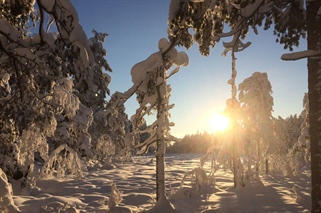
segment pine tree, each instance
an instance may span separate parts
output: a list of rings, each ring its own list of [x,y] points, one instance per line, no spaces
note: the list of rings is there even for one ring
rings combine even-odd
[[[137,100],[139,104],[139,108],[131,119],[134,127],[134,131],[140,133],[139,129],[145,122],[144,116],[151,114],[153,110],[156,111],[156,120],[143,131],[147,131],[151,134],[145,141],[136,145],[135,148],[139,149],[138,154],[145,154],[151,146],[156,146],[156,198],[157,202],[151,211],[159,212],[162,211],[167,211],[162,208],[167,208],[173,210],[168,201],[165,194],[165,155],[166,143],[178,140],[170,134],[170,127],[174,125],[169,119],[170,115],[169,110],[175,106],[169,103],[169,99],[171,90],[170,85],[167,84],[168,78],[170,77],[179,71],[179,66],[188,66],[188,56],[183,52],[179,52],[173,47],[173,43],[168,42],[165,38],[159,40],[158,46],[159,51],[152,54],[145,60],[134,65],[131,70],[132,80],[134,85],[138,85],[136,90]],[[176,66],[173,70],[169,70],[172,66]]]
[[[249,142],[251,149],[248,150],[252,160],[255,155],[256,157],[256,178],[259,179],[260,170],[261,164],[265,159],[261,159],[264,155],[267,159],[267,152],[269,148],[269,144],[273,141],[272,134],[273,136],[272,125],[273,97],[272,96],[272,87],[269,81],[266,73],[254,72],[252,76],[246,79],[241,83],[239,85],[239,101],[241,105],[241,121],[244,125],[248,133],[251,137],[252,141]]]
[[[0,113],[0,166],[7,175],[8,179],[26,177],[30,166],[33,162],[35,155],[40,156],[43,160],[47,159],[51,152],[62,143],[66,143],[74,149],[78,154],[90,157],[92,153],[91,146],[91,137],[87,130],[93,121],[93,110],[97,111],[105,105],[104,99],[110,79],[108,75],[103,73],[102,69],[110,70],[108,63],[103,57],[106,53],[101,44],[105,36],[95,32],[94,40],[89,41],[78,21],[78,15],[75,9],[69,1],[58,1],[54,0],[46,1],[40,0],[36,1],[24,0],[21,1],[3,1],[0,5],[0,58],[1,62],[0,69],[0,105],[2,109]],[[52,22],[55,22],[58,31],[50,28]],[[33,26],[28,25],[29,20],[33,22]]]

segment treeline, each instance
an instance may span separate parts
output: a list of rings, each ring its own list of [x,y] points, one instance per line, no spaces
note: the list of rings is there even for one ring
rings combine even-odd
[[[216,143],[217,139],[216,135],[212,133],[213,134],[209,134],[209,133],[205,131],[204,133],[198,133],[190,135],[189,134],[185,136],[184,137],[180,142],[173,143],[167,146],[167,153],[206,153],[207,149],[214,143]]]

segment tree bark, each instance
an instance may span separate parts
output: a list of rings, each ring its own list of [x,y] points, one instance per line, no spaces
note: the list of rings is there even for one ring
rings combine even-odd
[[[156,199],[158,202],[160,198],[165,198],[165,158],[164,160],[165,154],[165,142],[164,133],[162,130],[163,127],[159,126],[157,128],[156,157]],[[161,89],[165,89],[166,90],[165,75],[165,71],[164,67],[160,70],[159,71],[158,76],[162,78],[164,82],[157,86],[157,120],[159,120],[158,124],[162,123],[160,122],[166,115],[167,110],[168,110],[164,104],[164,98],[161,94]],[[165,87],[165,88],[161,88],[161,87]]]
[[[267,158],[265,161],[266,168],[265,166],[265,171],[266,175],[269,174],[269,162]]]
[[[235,136],[234,129],[235,131],[235,126],[234,121],[235,123],[235,117],[233,113],[232,114],[232,156],[231,161],[232,165],[233,175],[234,188],[235,190],[238,186],[237,181],[238,177],[237,179],[236,162],[236,158],[235,141]],[[233,99],[233,95],[232,93],[232,97]],[[232,112],[234,112],[233,110]]]
[[[164,140],[159,139],[157,142],[156,161],[156,200],[158,201],[161,197],[165,197],[165,166],[164,157],[165,153],[164,144]]]
[[[310,136],[311,158],[311,181],[312,193],[311,191],[312,207],[311,212],[316,213],[321,213],[321,98],[321,86],[320,82],[321,78],[321,61],[320,57],[318,58],[308,58],[308,72],[309,106]],[[321,16],[316,15],[321,5],[321,0],[316,0],[314,1],[307,1],[307,8],[306,12],[307,20],[307,32],[308,50],[316,50],[317,48],[321,48]]]
[[[257,152],[256,167],[256,181],[259,182],[260,167],[261,165],[260,166],[261,155],[260,140],[258,140],[257,143]]]

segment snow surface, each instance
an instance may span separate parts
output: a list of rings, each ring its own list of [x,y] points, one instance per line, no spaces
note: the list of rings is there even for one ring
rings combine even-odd
[[[24,213],[56,212],[107,212],[109,196],[116,196],[112,190],[112,184],[115,183],[117,188],[121,193],[122,201],[117,197],[119,204],[112,212],[143,212],[151,208],[155,203],[155,164],[154,155],[133,157],[133,162],[118,164],[113,168],[94,167],[83,173],[84,177],[79,179],[69,176],[63,179],[57,179],[37,180],[30,193],[19,191],[18,184],[14,184],[14,204]],[[180,189],[180,196],[176,193],[186,172],[190,171],[200,166],[200,155],[190,154],[166,154],[166,192],[169,197],[174,191],[175,195],[169,200],[178,213],[203,213],[226,212],[258,212],[262,213],[273,212],[309,212],[311,204],[310,199],[310,173],[309,169],[303,169],[301,175],[294,177],[288,177],[273,175],[261,176],[261,183],[237,190],[233,189],[233,177],[230,170],[219,170],[215,173],[216,185],[207,185],[202,195],[188,193],[188,179],[185,179],[185,186]],[[210,173],[210,163],[208,160],[204,166],[205,172]]]

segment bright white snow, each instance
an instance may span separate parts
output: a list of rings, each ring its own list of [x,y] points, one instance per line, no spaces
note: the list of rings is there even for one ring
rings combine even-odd
[[[154,156],[146,156],[134,157],[133,162],[117,164],[115,169],[96,167],[88,170],[82,179],[76,179],[71,176],[61,179],[38,180],[29,194],[25,190],[22,195],[15,183],[14,203],[23,212],[30,213],[59,212],[107,212],[111,192],[115,203],[120,202],[113,212],[141,212],[150,209],[155,203],[155,163]],[[169,200],[179,213],[241,212],[258,212],[262,213],[273,212],[309,212],[310,204],[310,172],[305,168],[300,176],[292,177],[286,177],[275,174],[261,177],[262,183],[238,190],[234,190],[232,173],[228,170],[219,169],[215,174],[216,185],[207,185],[204,189],[202,194],[188,193],[190,178],[186,178],[183,186],[178,193]],[[200,166],[200,155],[186,154],[173,155],[167,153],[166,162],[166,192],[169,197],[179,189],[182,179],[186,173]],[[210,172],[210,163],[208,160],[204,166],[206,173]],[[113,182],[118,188],[112,192]],[[122,200],[118,197],[117,190],[121,193]]]

